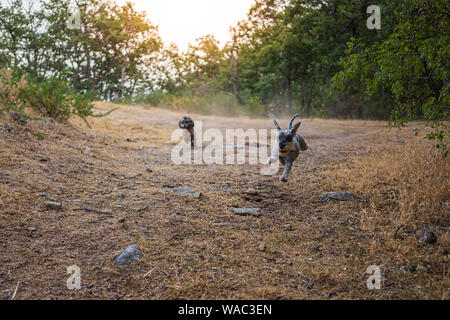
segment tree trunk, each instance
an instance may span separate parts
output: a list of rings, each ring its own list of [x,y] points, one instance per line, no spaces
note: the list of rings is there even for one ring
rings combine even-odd
[[[289,69],[287,76],[287,85],[286,90],[287,106],[287,110],[289,114],[293,113],[292,98],[292,92],[291,88],[292,84],[291,76],[291,72]]]

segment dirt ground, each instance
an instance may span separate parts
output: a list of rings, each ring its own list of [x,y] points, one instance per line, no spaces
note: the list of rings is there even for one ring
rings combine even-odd
[[[416,241],[411,225],[399,230],[394,222],[395,208],[389,206],[392,196],[386,190],[393,188],[374,181],[371,188],[363,188],[349,182],[357,171],[359,160],[374,156],[388,146],[394,149],[403,148],[414,140],[411,129],[388,130],[385,122],[303,119],[300,131],[311,148],[295,161],[288,184],[278,180],[281,172],[275,176],[260,176],[260,165],[174,165],[171,160],[171,134],[183,114],[166,110],[129,106],[122,106],[107,117],[91,119],[92,129],[77,120],[67,124],[33,121],[24,126],[0,118],[0,299],[10,299],[15,290],[15,299],[366,299],[449,299],[448,255],[438,252],[449,245],[448,220],[444,219],[436,230],[438,242],[428,245]],[[195,120],[204,120],[203,128],[274,128],[271,119],[232,118],[192,115]],[[113,259],[130,244],[138,244],[144,255],[143,259],[129,266],[118,266]],[[371,265],[380,265],[383,282],[380,290],[368,290],[366,268]],[[350,191],[358,197],[354,200],[321,202],[315,196],[327,191]],[[76,265],[81,268],[81,290],[67,290],[67,266]],[[262,216],[241,216],[233,213],[233,207],[255,207],[261,209]],[[199,198],[164,190],[176,187],[187,187],[202,194]],[[46,209],[44,201],[62,202],[61,210]],[[114,106],[106,103],[97,103],[97,110],[106,111]],[[382,205],[373,202],[373,194],[386,198]],[[109,213],[89,212],[78,208],[88,208]],[[256,189],[255,195],[245,193],[248,188]],[[287,119],[281,119],[280,124],[287,126]]]

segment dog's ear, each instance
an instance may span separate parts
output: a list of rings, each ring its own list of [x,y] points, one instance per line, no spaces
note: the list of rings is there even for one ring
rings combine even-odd
[[[288,126],[288,130],[292,130],[293,126],[292,127],[294,119],[300,116],[299,114],[295,114],[291,119],[289,122]]]
[[[299,123],[296,123],[290,131],[293,133],[291,134],[296,134],[297,131],[301,124],[301,122],[297,122]]]
[[[273,120],[274,122],[275,127],[279,130],[281,130],[281,128],[276,120],[275,119]]]

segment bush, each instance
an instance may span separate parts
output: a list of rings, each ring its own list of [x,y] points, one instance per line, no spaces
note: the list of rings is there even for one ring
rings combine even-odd
[[[35,81],[29,81],[29,84],[20,90],[20,99],[24,105],[44,117],[49,117],[55,120],[66,122],[73,115],[80,117],[89,126],[86,118],[90,116],[97,117],[105,116],[113,111],[112,110],[104,114],[94,114],[93,110],[94,106],[92,103],[95,95],[91,92],[84,94],[78,94],[67,84],[62,80],[51,78],[39,82]]]
[[[250,115],[263,116],[266,114],[266,110],[259,97],[255,96],[253,96],[248,100],[246,104],[247,108],[247,111]]]
[[[43,80],[45,81],[31,83],[21,90],[20,96],[24,103],[33,110],[39,113],[40,115],[62,121],[67,121],[73,113],[84,119],[88,116],[92,115],[92,110],[93,106],[89,95],[81,95],[77,94],[68,86],[63,81],[56,79]]]

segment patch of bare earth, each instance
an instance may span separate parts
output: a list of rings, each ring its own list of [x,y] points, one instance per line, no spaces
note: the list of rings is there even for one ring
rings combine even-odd
[[[219,299],[449,299],[448,255],[441,252],[449,247],[449,162],[433,152],[428,144],[412,136],[412,130],[388,131],[384,122],[318,120],[304,119],[300,130],[311,147],[295,163],[288,183],[280,182],[277,177],[260,176],[260,166],[240,165],[174,165],[171,160],[171,134],[182,114],[165,110],[123,106],[105,118],[91,119],[91,130],[78,120],[68,124],[49,124],[33,121],[24,126],[13,123],[6,117],[0,119],[0,298],[9,300],[18,283],[15,299]],[[196,120],[203,119],[204,128],[273,128],[270,119],[229,118],[190,115]],[[137,244],[144,253],[143,259],[129,266],[119,267],[113,259],[130,244]],[[371,265],[379,265],[384,276],[381,290],[368,290],[366,268]],[[351,191],[358,198],[343,202],[320,202],[315,196],[328,191]],[[81,290],[67,290],[67,266],[78,265],[81,269]],[[438,237],[434,244],[426,244],[415,240],[415,230],[428,225]],[[256,207],[261,209],[261,217],[233,215],[232,207]],[[163,190],[172,187],[188,187],[203,194],[198,198]],[[44,201],[56,201],[62,204],[61,210],[46,209]],[[111,104],[97,103],[98,110],[112,108]],[[244,193],[250,187],[257,191],[251,194]],[[407,266],[413,266],[415,271],[406,271]],[[86,208],[97,211],[76,210]]]

